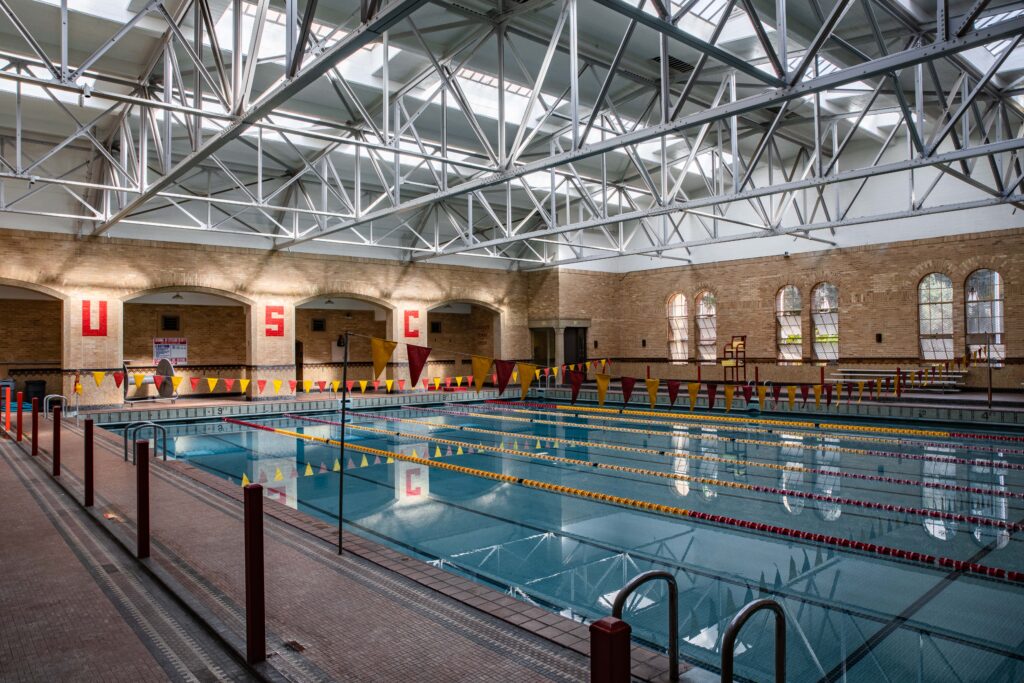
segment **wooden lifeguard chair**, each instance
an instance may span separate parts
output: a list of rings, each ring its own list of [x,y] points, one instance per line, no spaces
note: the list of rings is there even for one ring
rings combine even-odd
[[[732,336],[730,341],[724,346],[721,364],[723,368],[723,380],[736,382],[741,381],[746,382],[746,357],[745,353],[746,343],[746,335]],[[742,379],[739,378],[742,373]]]

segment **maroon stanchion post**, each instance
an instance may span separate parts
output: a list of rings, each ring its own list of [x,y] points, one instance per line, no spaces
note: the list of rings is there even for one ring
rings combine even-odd
[[[94,423],[93,419],[86,419],[84,425],[84,498],[83,505],[90,508],[94,502]]]
[[[16,438],[19,443],[23,440],[23,409],[22,405],[23,399],[23,392],[18,391],[16,395],[16,399],[17,403],[16,408]]]
[[[625,621],[609,616],[593,622],[589,628],[590,634],[591,654],[590,658],[591,674],[590,679],[591,683],[629,683],[630,679],[631,660],[630,643],[631,627]]]
[[[251,664],[264,661],[266,657],[265,603],[265,587],[263,533],[263,495],[262,486],[258,484],[249,484],[243,488],[244,502],[244,547],[245,569],[246,629],[246,661]]]
[[[33,397],[32,402],[32,443],[31,456],[38,456],[38,434],[39,412],[39,401],[38,397]]]
[[[60,476],[61,470],[61,439],[62,417],[62,410],[60,406],[56,406],[53,410],[52,454],[52,477]]]
[[[149,468],[149,441],[138,440],[135,444],[137,480],[137,558],[142,559],[150,557],[150,533]]]

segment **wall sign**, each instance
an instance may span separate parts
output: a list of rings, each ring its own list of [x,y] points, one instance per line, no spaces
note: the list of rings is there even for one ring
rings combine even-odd
[[[98,304],[97,309],[94,314],[91,304],[93,303],[88,300],[82,300],[82,337],[107,337],[107,301],[102,300],[95,302]]]
[[[188,358],[187,338],[153,338],[153,364],[157,365],[161,359],[165,359],[175,366],[187,364]]]
[[[270,337],[280,337],[284,336],[285,323],[284,314],[285,309],[283,305],[267,305],[265,308],[265,336]]]
[[[404,336],[407,338],[418,338],[420,335],[418,329],[411,329],[411,321],[419,318],[419,310],[406,310],[404,313]]]

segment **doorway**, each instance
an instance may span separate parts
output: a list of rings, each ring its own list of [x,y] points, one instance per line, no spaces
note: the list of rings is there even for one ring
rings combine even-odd
[[[304,356],[304,345],[302,341],[296,340],[295,343],[295,366],[296,388],[297,392],[303,390],[303,378]]]
[[[587,359],[587,328],[583,327],[566,327],[564,334],[564,344],[565,364],[571,364],[585,362]]]

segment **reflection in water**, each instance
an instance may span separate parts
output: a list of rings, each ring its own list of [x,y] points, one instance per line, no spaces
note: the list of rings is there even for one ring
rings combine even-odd
[[[830,496],[838,496],[840,491],[840,456],[838,452],[819,449],[815,451],[816,468],[823,471],[815,476],[814,491],[819,494]],[[825,521],[833,522],[839,519],[842,513],[842,508],[839,503],[820,500],[816,500],[814,504],[819,517]]]
[[[995,494],[984,494],[972,492],[970,496],[970,515],[1002,521],[1008,521],[1009,508],[1008,497]],[[1003,492],[1007,491],[1006,480],[1006,470],[986,465],[972,465],[969,469],[970,484],[974,487],[981,487],[990,489],[996,492]],[[972,537],[982,547],[993,543],[996,549],[1006,548],[1010,540],[1010,530],[979,524],[972,531]],[[999,452],[998,457],[1004,457]]]
[[[957,492],[938,488],[922,487],[922,502],[924,509],[953,513],[957,512]],[[927,483],[956,484],[956,464],[951,462],[945,462],[923,461],[922,482]],[[957,521],[953,520],[928,518],[922,522],[927,533],[936,540],[949,541],[955,537],[958,529]]]
[[[676,457],[673,463],[673,472],[678,475],[688,476],[689,470],[689,460],[686,458],[680,458]],[[690,439],[685,437],[676,435],[672,437],[672,446],[678,452],[689,452],[690,444]],[[674,484],[675,490],[682,498],[690,494],[690,482],[687,480],[677,479]]]
[[[803,457],[806,451],[801,447],[804,438],[800,435],[781,433],[780,458],[786,466],[793,467],[803,466]],[[805,491],[806,481],[806,473],[801,471],[787,471],[783,470],[780,477],[780,488],[795,491]],[[806,499],[801,497],[789,496],[782,494],[782,504],[786,511],[792,515],[799,515],[805,507]]]

